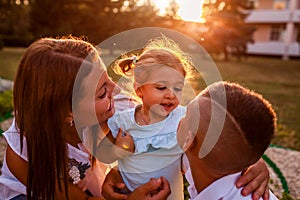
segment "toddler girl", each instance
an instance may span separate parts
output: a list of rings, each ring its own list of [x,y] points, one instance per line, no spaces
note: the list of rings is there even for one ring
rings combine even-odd
[[[181,155],[184,153],[177,143],[176,134],[178,123],[185,113],[185,108],[179,105],[182,94],[185,78],[189,69],[192,65],[189,56],[182,51],[176,43],[164,36],[163,36],[150,41],[139,56],[134,56],[121,59],[116,64],[115,71],[124,76],[133,76],[134,80],[133,86],[136,94],[141,100],[142,104],[138,105],[134,108],[125,110],[117,113],[107,122],[112,134],[111,138],[113,142],[117,136],[119,129],[121,129],[132,136],[135,145],[122,145],[124,149],[133,150],[135,146],[134,154],[118,159],[118,166],[124,182],[129,190],[131,191],[153,178],[157,178],[162,176],[166,177],[170,184],[172,193],[169,199],[183,199],[183,185],[181,169]]]

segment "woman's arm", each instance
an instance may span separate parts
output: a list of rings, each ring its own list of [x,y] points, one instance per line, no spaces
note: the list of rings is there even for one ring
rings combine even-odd
[[[9,145],[7,145],[6,156],[6,160],[8,167],[11,172],[22,184],[26,186],[27,184],[27,173],[28,163],[13,151]],[[68,189],[69,199],[76,200],[86,200],[89,196],[81,190],[78,186],[74,185],[71,183],[68,184]],[[56,191],[56,198],[59,199],[66,199],[65,194],[65,192],[58,189]],[[103,198],[94,198],[94,197],[90,199],[94,199],[103,200]]]
[[[265,200],[269,199],[269,189],[268,185],[269,181],[269,172],[265,163],[262,158],[260,160],[248,168],[244,173],[236,182],[236,186],[239,188],[243,186],[242,195],[246,196],[249,194],[253,193],[251,198],[254,200],[258,200],[261,196]]]

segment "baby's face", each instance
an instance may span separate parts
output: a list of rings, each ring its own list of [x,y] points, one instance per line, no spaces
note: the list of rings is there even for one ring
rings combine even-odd
[[[146,82],[138,88],[137,92],[139,93],[142,98],[143,104],[145,107],[153,113],[160,116],[167,116],[171,112],[178,106],[181,99],[183,86],[184,86],[184,78],[183,74],[176,70],[170,67],[161,65],[156,67],[148,74]]]

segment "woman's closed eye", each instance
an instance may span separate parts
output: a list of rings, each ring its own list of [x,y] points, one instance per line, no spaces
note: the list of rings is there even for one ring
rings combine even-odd
[[[164,86],[157,86],[156,89],[160,90],[164,90],[168,87]]]
[[[107,94],[107,90],[106,86],[104,87],[103,87],[97,96],[97,97],[101,99],[105,98]]]

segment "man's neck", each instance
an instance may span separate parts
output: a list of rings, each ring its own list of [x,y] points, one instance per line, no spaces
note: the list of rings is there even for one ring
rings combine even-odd
[[[218,179],[224,176],[224,175],[216,173],[212,170],[207,168],[205,168],[205,166],[197,164],[197,166],[190,166],[195,187],[196,188],[198,193],[199,193],[202,191],[211,184]],[[200,166],[202,167],[199,167]]]

